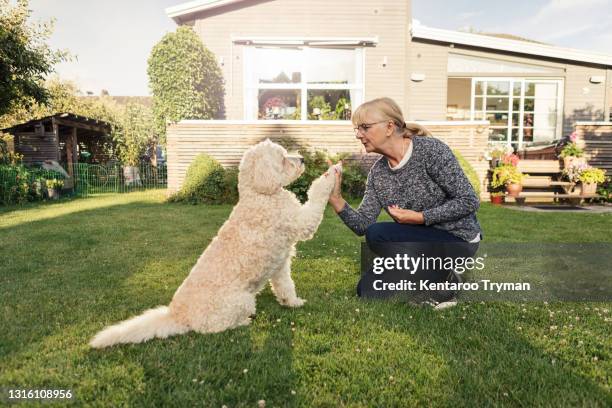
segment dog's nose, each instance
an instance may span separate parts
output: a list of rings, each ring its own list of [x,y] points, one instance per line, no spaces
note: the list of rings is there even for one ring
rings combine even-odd
[[[300,164],[304,164],[305,161],[303,157],[301,157],[299,158]]]

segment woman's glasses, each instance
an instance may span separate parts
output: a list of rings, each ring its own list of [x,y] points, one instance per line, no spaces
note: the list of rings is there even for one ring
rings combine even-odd
[[[363,134],[364,134],[374,125],[380,123],[387,122],[387,120],[382,120],[384,121],[380,121],[371,123],[367,123],[361,124],[356,127],[354,127],[354,131],[356,135],[360,132]]]

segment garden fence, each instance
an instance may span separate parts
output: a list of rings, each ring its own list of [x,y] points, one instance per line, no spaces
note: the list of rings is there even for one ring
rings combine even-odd
[[[153,166],[147,163],[143,163],[136,166],[126,166],[119,163],[102,165],[98,164],[75,163],[72,167],[74,179],[74,191],[76,195],[83,196],[87,196],[92,194],[109,193],[121,193],[146,190],[150,189],[167,188],[167,169],[165,164],[156,166]]]

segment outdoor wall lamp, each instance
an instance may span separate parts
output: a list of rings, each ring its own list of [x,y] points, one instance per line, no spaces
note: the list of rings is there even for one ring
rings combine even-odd
[[[589,80],[590,83],[597,84],[604,82],[605,79],[604,76],[591,76]]]
[[[424,80],[425,78],[425,74],[419,73],[412,73],[410,79],[415,82],[420,82]]]

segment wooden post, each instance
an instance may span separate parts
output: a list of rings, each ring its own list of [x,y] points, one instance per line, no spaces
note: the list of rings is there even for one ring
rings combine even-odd
[[[66,140],[66,150],[68,173],[73,178],[73,167],[77,160],[76,143],[77,145],[77,128],[73,126],[71,134]]]
[[[59,138],[58,125],[55,120],[55,118],[51,118],[52,120],[52,124],[53,136],[55,140],[56,146],[56,161],[59,163],[61,159],[60,149],[59,144]]]

